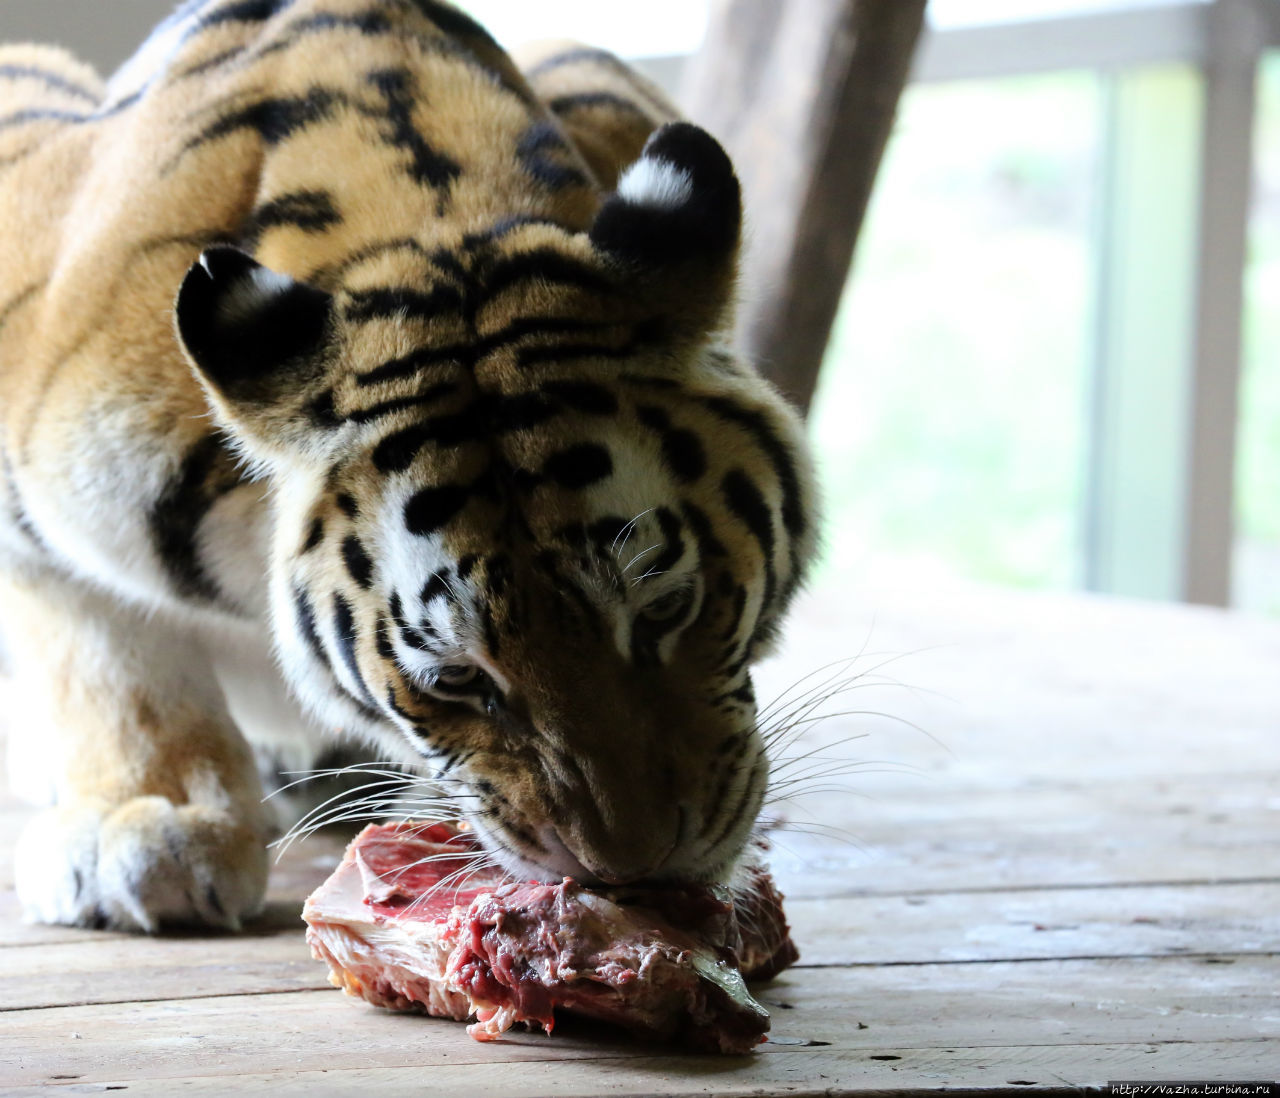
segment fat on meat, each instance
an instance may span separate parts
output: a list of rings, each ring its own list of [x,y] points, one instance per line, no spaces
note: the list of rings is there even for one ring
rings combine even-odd
[[[644,1037],[729,1053],[747,1052],[767,1037],[770,1016],[747,990],[746,980],[769,979],[798,959],[775,888],[757,847],[740,870],[733,890],[707,885],[590,889],[567,877],[558,883],[516,882],[495,869],[475,869],[481,849],[471,835],[449,824],[408,822],[367,826],[349,846],[337,870],[304,904],[312,955],[329,963],[331,983],[378,1006],[474,1022],[467,1029],[477,1040],[494,1040],[517,1022],[551,1031],[558,1011],[614,1023]]]

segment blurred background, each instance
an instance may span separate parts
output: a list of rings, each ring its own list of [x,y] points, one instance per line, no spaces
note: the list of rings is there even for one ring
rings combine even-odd
[[[1084,589],[1157,599],[1220,602],[1280,617],[1280,56],[1276,0],[930,0],[928,23],[863,229],[809,418],[829,508],[824,570],[886,581],[971,580],[1029,589]],[[583,0],[468,0],[462,4],[507,45],[535,37],[573,36],[637,60],[677,96],[683,62],[700,47],[711,0],[648,0],[641,20],[630,6]],[[109,72],[171,7],[167,0],[0,0],[0,38],[58,40]],[[1197,536],[1227,493],[1232,531],[1223,551],[1204,550]],[[1250,74],[1244,93],[1215,98],[1213,80],[1224,71]],[[1231,235],[1244,232],[1243,300],[1229,289],[1242,261]],[[1210,18],[1214,7],[1234,9],[1234,22]]]

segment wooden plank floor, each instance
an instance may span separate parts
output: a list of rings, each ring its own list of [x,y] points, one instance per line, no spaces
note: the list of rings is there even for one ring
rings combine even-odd
[[[478,1045],[455,1023],[386,1014],[341,996],[307,954],[297,916],[302,896],[325,875],[338,850],[332,839],[297,847],[276,871],[267,916],[243,936],[146,938],[23,925],[13,896],[10,847],[29,810],[0,803],[0,1090],[7,1094],[50,1085],[68,1092],[341,1094],[558,1095],[840,1095],[854,1092],[1047,1092],[1123,1079],[1273,1079],[1280,1075],[1280,626],[1213,611],[976,591],[877,594],[827,590],[812,594],[794,618],[786,651],[760,674],[761,698],[769,698],[813,668],[851,654],[862,677],[825,709],[841,715],[809,726],[794,751],[867,764],[843,779],[823,760],[807,786],[843,786],[772,807],[796,829],[779,832],[775,860],[803,961],[759,994],[773,1011],[773,1040],[748,1058],[712,1058],[641,1045],[585,1024]]]

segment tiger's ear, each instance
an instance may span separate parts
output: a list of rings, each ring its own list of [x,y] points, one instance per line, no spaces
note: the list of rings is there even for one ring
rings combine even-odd
[[[295,377],[306,361],[322,349],[331,324],[333,305],[331,295],[264,267],[242,250],[226,244],[208,248],[189,270],[179,291],[175,311],[178,333],[193,362],[207,382],[230,400],[270,400],[287,375]]]
[[[334,304],[330,294],[267,268],[236,247],[221,245],[207,249],[189,270],[178,294],[175,310],[177,333],[224,426],[239,440],[248,455],[271,464],[301,449],[313,451],[328,444],[324,436],[333,434],[331,395],[328,410],[324,405],[325,351],[334,323]]]
[[[660,126],[648,139],[640,157],[620,177],[616,192],[604,202],[589,233],[593,244],[669,297],[670,304],[683,312],[693,311],[699,324],[714,324],[732,296],[741,234],[742,208],[740,186],[729,157],[713,137],[698,127],[683,121]]]

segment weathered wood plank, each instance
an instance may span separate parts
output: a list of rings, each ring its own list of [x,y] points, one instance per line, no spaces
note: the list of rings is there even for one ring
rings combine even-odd
[[[761,1098],[785,1094],[790,1098],[822,1098],[855,1093],[863,1098],[942,1092],[953,1098],[988,1098],[995,1093],[1078,1094],[1081,1086],[1101,1087],[1111,1079],[1271,1078],[1280,1052],[1280,1041],[1161,1044],[1037,1047],[894,1049],[872,1054],[811,1049],[749,1060],[682,1056],[489,1064],[435,1064],[399,1068],[314,1069],[290,1072],[200,1076],[136,1081],[126,1074],[114,1085],[134,1096],[185,1094],[224,1097],[232,1087],[235,1093],[267,1093],[284,1098],[358,1094],[370,1098],[422,1093],[447,1094],[452,1098],[595,1098],[610,1095],[704,1098],[707,1094]],[[102,1093],[105,1084],[66,1080],[53,1084],[61,1094]],[[6,1093],[16,1095],[34,1092],[35,1087],[15,1086]]]
[[[842,658],[865,676],[817,712],[865,711],[809,729],[812,743],[867,733],[867,738],[844,745],[841,758],[886,760],[919,768],[922,779],[875,772],[855,778],[850,788],[876,797],[884,790],[927,801],[940,793],[1022,785],[1174,778],[1249,776],[1277,762],[1277,716],[1280,712],[1280,623],[1209,609],[1047,593],[1030,595],[976,586],[918,589],[881,580],[875,587],[822,590],[803,597],[790,620],[781,652],[753,674],[764,706],[802,676]]]
[[[789,902],[787,909],[802,954],[801,967],[1084,958],[1280,953],[1280,884],[1156,887],[901,896],[862,896]],[[199,998],[213,995],[262,993],[326,988],[325,969],[311,960],[298,925],[297,906],[279,905],[270,919],[241,936],[142,938],[74,930],[75,936],[8,952],[0,977],[0,1011],[39,1007]]]
[[[781,884],[792,898],[858,893],[1032,889],[1188,881],[1247,880],[1280,878],[1280,804],[1273,779],[1266,776],[1219,778],[1212,774],[1193,779],[1107,780],[1068,785],[1046,781],[1006,790],[947,789],[930,782],[913,794],[884,791],[873,800],[844,796],[813,798],[810,810],[822,824],[842,829],[856,840],[857,846],[804,835],[777,835],[772,860]]]
[[[146,1001],[327,987],[326,968],[311,959],[301,933],[292,930],[260,936],[247,934],[192,938],[110,937],[99,940],[83,939],[80,945],[61,943],[6,950],[0,977],[0,1011],[71,1004]]]
[[[1248,1064],[1255,1043],[1264,1041],[1274,1057],[1280,1037],[1280,957],[1217,964],[1188,959],[834,968],[793,972],[760,993],[773,1010],[775,1042],[745,1061],[674,1056],[585,1026],[567,1027],[553,1038],[524,1033],[490,1045],[474,1044],[457,1023],[387,1014],[328,991],[14,1012],[3,1017],[5,1063],[0,1066],[0,1087],[42,1082],[57,1074],[78,1076],[82,1083],[129,1080],[131,1090],[148,1080],[235,1076],[258,1073],[350,1072],[360,1069],[427,1070],[426,1065],[475,1069],[500,1093],[533,1062],[581,1062],[575,1073],[555,1076],[572,1093],[591,1093],[624,1059],[628,1077],[646,1078],[650,1089],[659,1093],[656,1063],[682,1074],[682,1087],[717,1076],[716,1092],[739,1093],[779,1083],[778,1071],[797,1071],[812,1081],[828,1070],[835,1090],[864,1080],[877,1055],[902,1055],[906,1066],[946,1070],[938,1079],[974,1085],[976,1064],[1037,1066],[1044,1054],[1034,1049],[1058,1046],[1053,1064],[1073,1067],[1059,1081],[1097,1082],[1080,1072],[1106,1046],[1154,1047],[1182,1041],[1189,1052],[1207,1048],[1205,1063],[1227,1063],[1211,1046],[1230,1041]],[[986,1085],[1042,1076],[1019,1074],[1000,1079],[981,1075]],[[947,1075],[952,1059],[967,1063],[967,1074]],[[445,1074],[440,1083],[471,1085]],[[777,1058],[795,1066],[770,1065]]]
[[[811,1093],[871,1086],[1009,1086],[1008,1079],[1085,1082],[1117,1077],[1275,1074],[1280,961],[1253,953],[1276,949],[1279,801],[1268,773],[1280,703],[1280,627],[1208,612],[990,593],[919,606],[904,596],[878,618],[874,641],[896,652],[945,645],[894,666],[899,678],[958,699],[950,703],[895,690],[860,705],[918,720],[947,743],[950,755],[917,734],[874,725],[878,742],[845,744],[842,756],[893,757],[924,769],[924,779],[875,774],[853,783],[871,797],[811,798],[818,819],[853,832],[863,850],[802,836],[782,836],[775,857],[808,966],[768,989],[778,1037],[832,1042],[824,1046],[775,1045],[742,1066],[665,1055],[579,1027],[549,1041],[529,1035],[489,1048],[473,1045],[457,1025],[385,1015],[316,988],[325,979],[293,929],[299,900],[330,865],[337,848],[299,847],[272,883],[276,906],[262,929],[242,939],[147,939],[18,926],[11,891],[0,898],[0,1003],[43,986],[48,1004],[75,998],[104,1004],[7,1011],[0,1020],[0,1087],[77,1073],[67,1085],[208,1093],[254,1087],[383,1091],[428,1085],[458,1093],[635,1093]],[[793,631],[781,681],[860,644],[872,603],[842,596],[807,603]],[[11,884],[7,845],[27,814],[0,804],[0,886]],[[858,732],[870,718],[853,716],[810,732],[810,745]],[[121,987],[165,1001],[112,1004]],[[541,1073],[530,1062],[567,1061]],[[1154,961],[1114,955],[1165,954]]]
[[[1192,778],[1073,782],[1029,779],[1010,787],[981,789],[966,781],[956,789],[936,781],[919,781],[894,791],[883,787],[874,799],[843,796],[810,798],[809,811],[825,825],[845,830],[858,844],[783,832],[776,835],[773,865],[785,892],[793,900],[841,895],[1053,888],[1280,878],[1276,838],[1280,825],[1280,800],[1271,777],[1205,774]],[[341,843],[327,839],[293,848],[289,861],[274,872],[270,896],[279,903],[273,925],[287,925],[286,904],[298,905],[335,862]],[[11,888],[0,887],[0,945],[78,940],[81,932],[21,925]]]
[[[744,270],[745,304],[740,321],[740,344],[769,377],[803,409],[809,404],[852,257],[854,246],[922,24],[925,0],[816,0],[803,4],[780,4],[772,0],[724,0],[714,5],[704,48],[691,60],[683,99],[690,116],[721,137],[733,157],[743,184],[750,228]]]
[[[1280,953],[1280,881],[1271,884],[1054,890],[807,900],[788,902],[787,910],[801,954],[801,966],[1159,956],[1186,954]]]

